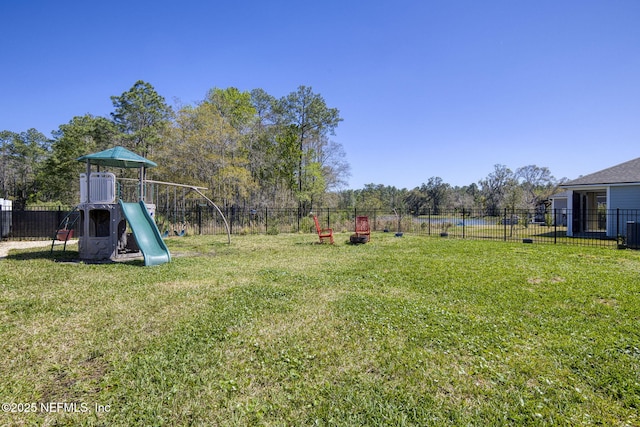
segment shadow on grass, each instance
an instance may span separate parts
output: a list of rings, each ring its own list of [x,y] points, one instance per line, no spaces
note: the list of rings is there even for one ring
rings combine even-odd
[[[35,260],[51,260],[58,263],[98,264],[120,264],[136,266],[144,266],[144,259],[130,259],[119,261],[106,260],[102,261],[89,261],[80,259],[78,250],[55,251],[51,252],[50,247],[45,250],[40,250],[24,251],[10,254],[5,258],[8,260],[24,261]]]
[[[556,232],[552,231],[548,231],[550,232],[533,234],[530,236],[535,237],[540,237],[551,238],[551,239],[555,237],[558,238],[566,238],[566,231]]]
[[[15,251],[7,255],[6,259],[22,261],[32,260],[47,259],[57,261],[65,261],[70,262],[75,259],[75,260],[79,259],[78,251],[51,251],[49,247],[45,249],[15,252]]]
[[[327,242],[320,242],[316,240],[312,240],[314,241],[308,241],[294,242],[293,245],[296,246],[320,246],[322,245],[331,246],[331,244]]]
[[[605,232],[590,232],[576,233],[572,236],[567,236],[566,231],[557,231],[559,232],[549,231],[551,232],[544,233],[532,234],[531,237],[542,237],[550,239],[556,238],[559,239],[564,239],[578,241],[581,239],[596,240],[602,240],[607,241],[616,240],[614,237],[607,236]]]

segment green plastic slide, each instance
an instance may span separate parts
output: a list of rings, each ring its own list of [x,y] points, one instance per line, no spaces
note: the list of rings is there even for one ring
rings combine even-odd
[[[169,251],[161,236],[155,222],[148,212],[145,205],[142,201],[138,203],[125,203],[120,200],[120,205],[125,216],[133,233],[137,243],[144,257],[145,266],[153,266],[165,263],[170,262],[171,258]]]

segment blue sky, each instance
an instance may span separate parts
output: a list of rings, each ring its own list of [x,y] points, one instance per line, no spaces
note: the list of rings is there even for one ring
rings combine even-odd
[[[332,139],[343,146],[351,169],[349,188],[362,188],[367,182],[412,189],[436,175],[452,185],[467,185],[486,177],[498,163],[514,169],[531,164],[549,167],[554,176],[572,179],[640,156],[640,0],[521,0],[432,0],[362,1],[358,0],[290,1],[127,0],[93,1],[4,0],[0,4],[0,50],[3,60],[0,69],[0,129],[21,132],[33,127],[47,135],[77,115],[89,114],[108,117],[113,108],[110,97],[127,91],[138,79],[151,83],[170,105],[198,103],[212,87],[260,88],[279,98],[305,84],[324,97],[327,105],[339,109],[343,120]]]

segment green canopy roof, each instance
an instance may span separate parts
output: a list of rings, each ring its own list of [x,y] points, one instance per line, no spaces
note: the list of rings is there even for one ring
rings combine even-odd
[[[134,153],[124,147],[116,146],[116,147],[99,152],[82,156],[77,159],[79,161],[102,166],[110,166],[115,167],[126,168],[157,167],[156,163]]]

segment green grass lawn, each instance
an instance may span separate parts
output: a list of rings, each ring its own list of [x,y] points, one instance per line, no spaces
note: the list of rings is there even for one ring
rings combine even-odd
[[[640,425],[640,252],[597,248],[446,239],[376,233],[368,245],[348,245],[348,233],[338,235],[334,246],[317,244],[315,235],[237,236],[227,246],[225,237],[189,237],[168,239],[173,262],[156,267],[142,267],[142,262],[90,265],[63,261],[78,256],[73,250],[53,261],[43,249],[19,252],[0,262],[0,401],[4,404],[0,425],[102,425],[106,426],[213,425],[394,425]]]

